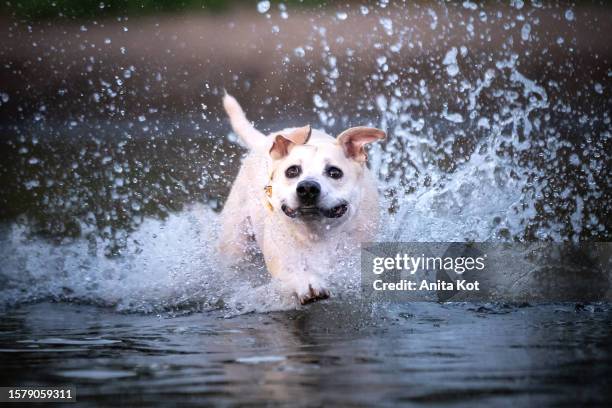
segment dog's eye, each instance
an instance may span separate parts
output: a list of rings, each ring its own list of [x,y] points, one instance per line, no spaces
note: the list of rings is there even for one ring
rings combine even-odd
[[[301,167],[296,165],[292,165],[286,169],[285,174],[287,178],[294,178],[299,176],[301,172]]]
[[[342,170],[336,167],[332,166],[331,166],[327,168],[326,171],[327,176],[333,179],[339,179],[344,176]]]

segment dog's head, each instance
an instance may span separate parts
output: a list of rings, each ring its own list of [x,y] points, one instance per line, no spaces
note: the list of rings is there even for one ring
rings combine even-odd
[[[345,130],[335,139],[317,133],[311,137],[311,128],[307,126],[287,131],[283,134],[275,135],[269,152],[272,162],[272,168],[269,195],[272,206],[291,219],[308,223],[338,224],[349,218],[357,212],[363,193],[363,177],[366,166],[367,156],[364,149],[365,145],[384,138],[386,133],[378,129],[366,127],[356,127]]]

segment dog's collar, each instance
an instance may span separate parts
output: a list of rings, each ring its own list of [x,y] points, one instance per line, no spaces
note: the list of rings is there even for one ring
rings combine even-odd
[[[266,186],[264,186],[264,191],[266,198],[266,205],[268,209],[272,212],[274,211],[274,208],[271,201],[272,195],[272,180],[274,173],[273,169],[269,175],[269,177],[268,182]]]
[[[272,192],[272,188],[271,184],[269,184],[264,187],[264,191],[267,198],[266,203],[267,206],[270,211],[274,211],[274,207],[272,205],[271,200]]]

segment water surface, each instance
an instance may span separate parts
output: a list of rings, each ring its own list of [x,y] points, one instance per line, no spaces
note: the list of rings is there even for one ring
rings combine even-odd
[[[294,404],[300,406],[324,405],[387,406],[403,403],[473,406],[509,405],[518,406],[548,405],[569,406],[606,403],[612,370],[612,309],[609,304],[577,304],[530,305],[417,303],[401,305],[372,305],[323,302],[295,311],[242,315],[226,319],[218,310],[181,316],[124,314],[90,306],[48,303],[25,306],[3,314],[0,323],[0,361],[3,368],[0,381],[4,385],[75,385],[80,405],[110,404],[159,406],[178,403],[182,406]]]

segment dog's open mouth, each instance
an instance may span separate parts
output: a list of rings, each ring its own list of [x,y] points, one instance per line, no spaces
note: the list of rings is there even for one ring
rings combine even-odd
[[[347,212],[348,208],[348,204],[344,203],[337,206],[328,209],[324,208],[320,208],[315,206],[301,207],[294,209],[291,208],[285,204],[282,205],[281,208],[284,213],[291,218],[295,218],[299,216],[306,218],[314,218],[319,216],[323,216],[327,218],[340,218]]]
[[[329,209],[321,209],[319,210],[322,215],[328,218],[339,218],[343,216],[347,211],[349,206],[345,203],[336,206]]]

